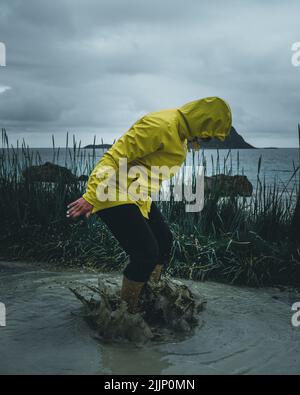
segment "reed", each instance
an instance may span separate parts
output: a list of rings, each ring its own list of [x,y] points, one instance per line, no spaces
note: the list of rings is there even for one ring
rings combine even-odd
[[[238,284],[257,285],[290,284],[299,286],[300,274],[299,238],[292,237],[300,223],[295,223],[295,206],[299,192],[298,176],[300,167],[295,166],[295,170],[287,186],[275,180],[273,185],[267,185],[261,171],[261,157],[258,164],[255,190],[251,198],[231,197],[226,198],[219,196],[217,191],[206,195],[203,212],[186,214],[184,201],[176,201],[172,195],[172,181],[170,201],[162,201],[158,203],[169,222],[174,235],[174,240],[171,259],[167,270],[169,274],[196,280],[214,280]],[[120,270],[126,263],[127,257],[103,223],[95,215],[88,221],[82,219],[71,221],[65,217],[67,204],[82,195],[85,190],[85,182],[79,181],[68,184],[63,182],[51,183],[33,182],[22,177],[22,171],[30,166],[42,164],[40,153],[29,148],[24,141],[15,147],[10,146],[6,131],[2,129],[2,147],[0,151],[0,216],[1,220],[0,235],[0,256],[6,259],[23,259],[51,262],[58,265],[76,265],[100,268],[105,271]],[[96,152],[83,149],[74,139],[69,147],[69,134],[67,134],[64,153],[56,145],[53,137],[52,154],[52,163],[62,163],[76,175],[89,174],[97,161]],[[218,153],[216,159],[210,157],[210,166],[213,174],[236,174],[242,172],[238,154],[235,168],[233,168],[233,153],[229,151],[222,162]],[[207,174],[208,162],[205,153],[201,151],[192,155],[192,183],[195,187],[197,165],[203,165]]]

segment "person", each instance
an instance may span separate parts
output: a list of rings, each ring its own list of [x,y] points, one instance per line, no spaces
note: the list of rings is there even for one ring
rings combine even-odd
[[[73,219],[82,215],[88,217],[95,212],[103,220],[122,247],[129,256],[129,263],[124,271],[121,293],[121,298],[127,303],[129,312],[135,312],[138,307],[139,297],[144,284],[150,279],[158,282],[163,268],[167,265],[173,242],[172,234],[166,221],[155,203],[151,200],[151,187],[144,189],[143,198],[135,199],[129,195],[121,198],[121,182],[110,175],[107,169],[113,169],[120,175],[120,160],[127,159],[127,183],[132,186],[137,177],[129,176],[133,166],[141,166],[145,169],[146,175],[150,176],[154,167],[159,166],[166,166],[167,168],[180,167],[186,158],[188,144],[197,149],[202,142],[214,138],[224,141],[229,134],[231,129],[232,119],[230,107],[223,99],[216,97],[209,97],[190,102],[179,108],[168,109],[147,114],[137,121],[102,157],[93,170],[88,181],[86,192],[82,197],[68,206],[67,216]],[[109,184],[107,180],[116,180],[116,191],[112,198],[103,199],[103,191],[107,190]]]

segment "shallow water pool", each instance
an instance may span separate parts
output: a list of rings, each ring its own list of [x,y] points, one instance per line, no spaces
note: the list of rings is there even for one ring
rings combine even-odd
[[[97,279],[97,275],[78,272],[63,272],[51,271],[20,263],[9,263],[1,262],[0,267],[0,302],[5,303],[7,312],[7,327],[0,327],[0,373],[27,374],[31,373],[44,374],[206,374],[224,373],[239,374],[264,373],[287,373],[291,374],[300,372],[300,327],[293,327],[291,323],[292,312],[291,305],[300,300],[300,294],[289,291],[282,291],[274,288],[258,289],[244,288],[209,282],[205,283],[187,282],[200,290],[207,300],[206,310],[200,315],[204,325],[196,329],[192,337],[168,343],[139,346],[123,343],[103,343],[80,316],[81,305],[65,286],[70,281],[83,281]]]

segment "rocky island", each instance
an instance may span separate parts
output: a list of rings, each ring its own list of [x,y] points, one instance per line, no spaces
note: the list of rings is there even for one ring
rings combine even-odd
[[[206,143],[202,143],[201,147],[205,149],[252,149],[256,147],[254,147],[245,141],[243,137],[238,133],[234,127],[232,127],[231,130],[230,136],[223,142],[216,139],[211,140],[211,141]],[[113,145],[111,144],[103,144],[103,141],[102,144],[91,144],[84,147],[86,149],[108,149]]]

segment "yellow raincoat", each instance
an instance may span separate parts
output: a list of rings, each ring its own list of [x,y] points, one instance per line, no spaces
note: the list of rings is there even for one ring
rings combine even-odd
[[[144,199],[134,200],[129,197],[125,200],[119,198],[120,194],[118,182],[119,162],[120,158],[127,158],[128,173],[133,166],[142,166],[151,178],[151,166],[166,166],[170,169],[175,166],[181,166],[187,155],[187,141],[191,141],[196,137],[204,138],[213,137],[223,141],[230,133],[232,120],[230,107],[225,101],[217,97],[209,97],[188,103],[179,108],[169,109],[148,114],[137,121],[103,156],[97,164],[89,178],[86,192],[82,197],[93,206],[92,213],[114,206],[131,203],[138,205],[143,216],[147,218],[150,211],[151,203],[150,189]],[[99,201],[97,188],[104,187],[110,175],[105,171],[106,167],[114,169],[117,175],[116,180],[116,194],[114,200]],[[135,181],[137,177],[128,177],[127,182],[128,187]]]

